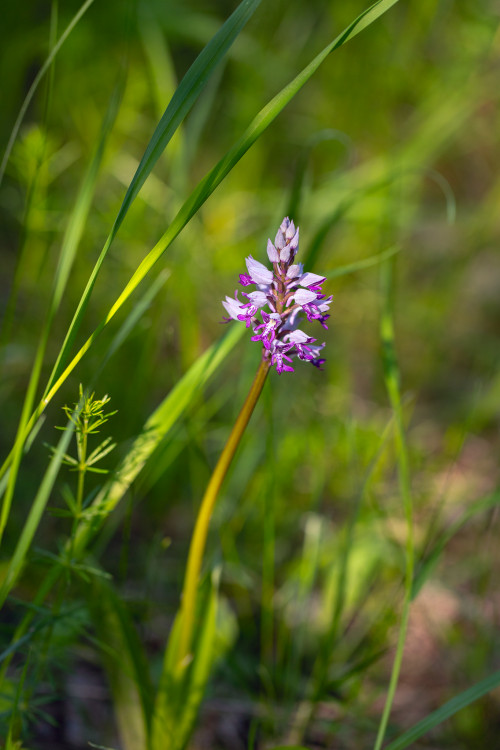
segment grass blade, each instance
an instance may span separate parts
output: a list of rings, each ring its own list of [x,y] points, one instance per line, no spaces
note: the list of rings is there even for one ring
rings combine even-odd
[[[0,589],[0,609],[9,593],[15,583],[23,567],[27,553],[44,511],[57,476],[64,456],[68,449],[75,428],[74,424],[70,419],[58,443],[38,490],[18,541],[4,580]]]
[[[11,133],[0,167],[0,185],[2,182],[4,173],[22,122],[31,101],[42,79],[50,68],[55,57],[77,24],[93,3],[95,0],[86,0],[72,19],[66,28],[58,41],[54,46],[35,78],[23,102]]]
[[[491,691],[500,686],[500,670],[499,670],[453,698],[446,703],[441,707],[422,720],[398,738],[386,746],[385,750],[402,750],[411,746],[413,742],[461,710],[479,699]]]
[[[48,383],[45,394],[48,401],[52,396],[53,386],[61,372],[75,338],[90,298],[97,276],[115,236],[135,198],[178,127],[192,107],[216,67],[221,61],[238,35],[262,0],[243,0],[234,12],[206,46],[189,69],[175,92],[154,132],[130,184],[109,235],[90,276],[58,356]],[[91,339],[104,328],[121,304],[103,322]]]
[[[122,80],[114,92],[102,125],[99,139],[81,186],[62,241],[49,307],[46,314],[37,348],[14,445],[11,455],[12,463],[2,507],[0,519],[0,545],[9,514],[26,439],[36,422],[35,415],[29,416],[33,407],[53,320],[59,308],[69,277],[88,216],[95,191],[99,170],[104,153],[105,146],[115,120],[122,97],[124,80]]]
[[[381,318],[381,335],[384,378],[394,417],[396,452],[400,490],[407,529],[405,582],[405,590],[397,645],[386,699],[375,743],[374,750],[380,750],[383,742],[399,678],[408,626],[410,607],[412,597],[414,562],[413,507],[409,467],[409,460],[404,427],[400,388],[400,377],[395,344],[394,326],[391,306],[392,298],[392,271],[393,261],[388,261],[382,269],[382,278],[385,295],[385,305]]]

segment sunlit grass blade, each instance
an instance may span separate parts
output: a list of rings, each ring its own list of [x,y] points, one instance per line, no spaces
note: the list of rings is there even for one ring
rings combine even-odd
[[[133,177],[104,246],[93,269],[79,303],[56,361],[45,392],[46,401],[51,399],[54,388],[74,341],[94,286],[97,276],[115,236],[135,198],[181,122],[192,107],[212,73],[221,61],[240,32],[259,5],[261,0],[243,0],[233,13],[198,56],[180,83],[157,126]],[[117,305],[93,335],[99,333],[121,305]]]
[[[405,732],[398,738],[387,745],[384,750],[401,750],[413,746],[413,743],[432,729],[445,721],[457,713],[464,708],[478,700],[485,695],[500,686],[500,669],[453,698],[419,722],[413,727]]]
[[[382,268],[382,279],[385,301],[381,316],[380,328],[382,349],[382,357],[385,383],[393,413],[395,429],[395,442],[399,484],[404,514],[407,528],[405,578],[404,583],[404,593],[397,645],[383,712],[374,746],[375,750],[381,750],[399,678],[407,632],[412,594],[415,551],[414,546],[413,521],[413,510],[408,451],[406,441],[400,390],[400,376],[396,350],[392,305],[393,283],[393,260],[389,260]]]
[[[15,583],[24,565],[26,556],[45,509],[60,468],[64,455],[67,451],[74,431],[74,423],[69,421],[61,437],[50,461],[23,527],[22,531],[9,564],[6,576],[0,588],[0,608],[2,607],[9,592]]]
[[[22,122],[35,93],[40,83],[47,72],[50,68],[54,59],[65,42],[75,27],[89,8],[93,4],[94,0],[86,0],[72,19],[53,48],[35,77],[24,100],[13,128],[0,166],[0,185],[2,182],[5,170]]]
[[[105,317],[62,373],[58,376],[77,329],[83,310],[87,303],[100,265],[109,246],[107,243],[93,271],[58,358],[37,413],[44,409],[105,327],[123,305],[181,231],[247,151],[311,77],[330,54],[359,33],[395,4],[399,0],[380,0],[361,14],[338,36],[317,55],[309,65],[305,68],[266,105],[254,119],[243,135],[210,172],[201,181],[184,204],[162,237],[141,263]],[[152,155],[145,160],[144,168],[150,164]]]
[[[93,586],[87,589],[89,607],[98,639],[103,646],[101,656],[107,674],[111,689],[115,714],[124,750],[147,750],[150,720],[152,711],[152,689],[147,661],[142,646],[126,608],[109,583],[100,579],[95,579]]]
[[[33,428],[36,428],[36,414],[29,417],[32,410],[38,385],[53,321],[59,308],[71,271],[84,228],[88,217],[107,140],[115,120],[122,97],[124,80],[117,87],[110,101],[95,150],[82,183],[66,227],[54,276],[54,281],[49,304],[39,339],[12,453],[12,463],[2,506],[0,521],[0,545],[9,514],[17,477],[27,437]]]

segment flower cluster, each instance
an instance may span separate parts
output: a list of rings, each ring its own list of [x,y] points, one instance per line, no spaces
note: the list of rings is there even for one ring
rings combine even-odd
[[[229,323],[232,319],[245,322],[247,328],[251,327],[253,331],[252,341],[261,341],[264,348],[264,357],[269,360],[279,373],[293,371],[291,364],[293,356],[310,362],[319,369],[325,360],[318,357],[325,344],[317,344],[316,340],[298,328],[303,313],[309,321],[317,320],[325,328],[332,297],[324,297],[321,287],[326,278],[313,273],[304,273],[302,263],[294,264],[299,242],[299,230],[287,216],[281,224],[273,244],[269,238],[267,246],[267,252],[273,271],[250,256],[246,259],[248,274],[240,274],[240,283],[243,287],[256,286],[256,291],[242,292],[247,301],[240,301],[236,290],[234,298],[228,297],[222,303],[230,317],[223,320]]]

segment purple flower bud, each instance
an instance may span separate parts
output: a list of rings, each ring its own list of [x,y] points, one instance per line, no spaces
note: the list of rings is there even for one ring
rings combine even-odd
[[[270,262],[273,263],[279,262],[279,254],[276,248],[273,244],[270,239],[268,239],[267,248],[267,252]]]
[[[284,248],[280,250],[280,258],[281,262],[285,262],[286,264],[290,258],[291,253],[289,245],[285,245],[285,247]]]
[[[295,279],[301,274],[301,270],[302,264],[297,264],[289,266],[286,276],[289,279]]]
[[[291,221],[288,226],[285,233],[285,238],[286,236],[287,241],[290,241],[294,236],[296,232],[295,226],[293,221]],[[297,237],[297,245],[298,243],[298,235]]]
[[[275,245],[278,250],[280,250],[285,246],[286,242],[285,236],[282,230],[280,229],[279,229],[276,235],[275,240]]]
[[[295,254],[298,248],[299,242],[299,230],[298,227],[295,233],[290,241],[290,247],[291,251]],[[292,224],[293,226],[293,221]],[[288,236],[288,231],[287,234]]]

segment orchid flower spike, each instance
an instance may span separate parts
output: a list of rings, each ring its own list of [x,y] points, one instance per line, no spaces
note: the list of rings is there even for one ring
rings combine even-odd
[[[325,330],[332,297],[326,297],[322,292],[322,285],[326,278],[310,272],[303,273],[302,264],[293,262],[299,247],[299,230],[287,216],[279,227],[274,243],[269,239],[267,245],[267,252],[272,270],[250,256],[246,260],[248,274],[240,274],[240,284],[244,287],[255,285],[256,291],[242,292],[247,301],[240,301],[237,290],[234,297],[227,297],[222,303],[229,316],[223,322],[234,320],[245,322],[247,328],[253,328],[252,341],[261,341],[263,348],[263,357],[276,367],[278,373],[293,372],[292,361],[294,356],[319,368],[326,361],[318,356],[325,344],[317,344],[315,339],[298,328],[304,314],[309,322],[317,320]]]

